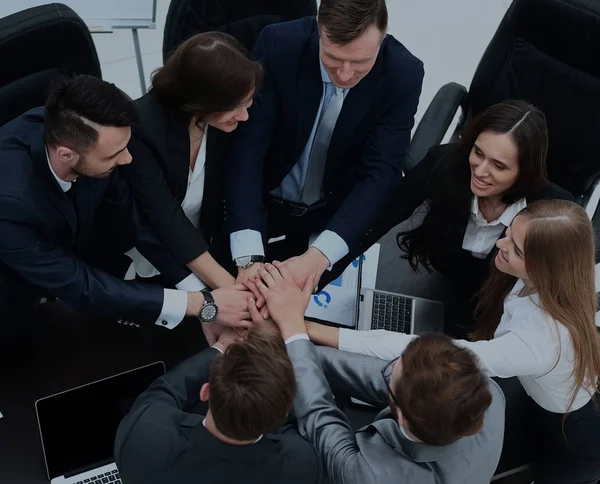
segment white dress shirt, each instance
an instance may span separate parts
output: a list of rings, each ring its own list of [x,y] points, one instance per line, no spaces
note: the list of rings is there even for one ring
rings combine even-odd
[[[279,198],[295,202],[301,202],[303,189],[310,159],[310,154],[317,129],[321,117],[333,95],[335,88],[328,75],[319,57],[320,68],[323,85],[323,92],[320,103],[309,138],[298,161],[279,186],[271,193]],[[234,232],[230,236],[230,245],[233,259],[249,255],[258,255],[265,256],[261,233],[250,228]],[[330,263],[329,269],[349,252],[349,248],[346,242],[336,233],[325,229],[310,246],[317,248],[326,256]],[[350,89],[343,89],[344,99]]]
[[[468,348],[476,354],[484,371],[489,375],[504,378],[517,376],[526,391],[534,401],[543,408],[553,413],[566,413],[573,387],[574,351],[570,333],[564,325],[552,319],[546,312],[541,309],[538,294],[522,297],[518,295],[524,287],[523,281],[519,280],[505,299],[503,315],[492,340],[472,342],[461,340],[455,340],[456,344]],[[384,330],[360,331],[341,329],[339,335],[339,349],[364,354],[391,360],[401,355],[405,348],[416,336],[390,332]],[[583,387],[577,393],[570,411],[577,410],[590,401],[592,389]]]
[[[497,241],[507,227],[509,227],[515,216],[528,205],[525,199],[521,199],[507,207],[499,218],[493,221],[488,222],[479,210],[479,202],[478,197],[472,196],[472,202],[471,211],[466,230],[464,235],[462,247],[463,249],[471,252],[475,258],[485,259],[494,247]]]
[[[198,286],[199,279],[193,274],[191,274],[175,286],[178,290],[168,289],[164,289],[164,293],[163,302],[160,314],[155,324],[170,329],[175,327],[184,319],[187,307],[187,291],[197,291],[203,289]],[[46,147],[47,160],[50,170],[63,192],[67,192],[72,186],[72,182],[63,180],[58,177],[54,171],[50,162]]]

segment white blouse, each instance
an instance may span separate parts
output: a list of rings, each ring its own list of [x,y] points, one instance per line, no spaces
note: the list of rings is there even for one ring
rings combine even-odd
[[[188,181],[186,193],[181,205],[185,214],[194,227],[198,228],[199,224],[204,191],[207,137],[207,133],[205,131],[193,170],[190,168],[188,176]],[[135,271],[140,277],[147,278],[156,276],[161,273],[134,247],[134,248],[125,253],[132,259],[132,266]]]
[[[492,340],[486,341],[470,342],[463,340],[455,340],[456,344],[468,348],[478,356],[482,367],[488,375],[505,378],[517,376],[526,391],[533,400],[544,409],[556,413],[563,413],[567,411],[573,385],[574,353],[572,341],[569,331],[565,326],[549,317],[539,306],[539,296],[535,294],[525,297],[518,297],[524,286],[523,280],[519,280],[505,300],[503,315]],[[379,330],[369,331],[359,331],[340,329],[339,338],[339,349],[389,359],[397,358],[415,336]],[[593,389],[582,387],[577,393],[570,411],[576,410],[588,403],[593,393]]]
[[[521,199],[507,207],[499,218],[489,223],[482,214],[479,209],[478,197],[473,196],[471,210],[466,230],[464,235],[462,248],[471,252],[475,258],[485,259],[494,247],[497,241],[503,232],[512,222],[514,218],[527,204],[526,199]]]

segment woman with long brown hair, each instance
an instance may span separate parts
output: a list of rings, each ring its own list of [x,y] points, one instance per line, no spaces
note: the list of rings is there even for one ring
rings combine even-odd
[[[600,477],[600,417],[597,404],[598,382],[600,375],[600,336],[595,325],[597,305],[595,286],[595,251],[593,227],[583,208],[571,202],[558,200],[534,202],[518,214],[502,239],[498,241],[491,275],[482,289],[476,313],[477,325],[472,342],[455,340],[477,354],[484,369],[492,376],[507,378],[517,376],[534,403],[534,415],[542,455],[536,483],[595,483]],[[309,336],[316,342],[345,350],[387,358],[398,357],[414,336],[384,331],[358,332],[344,329],[340,330],[309,324]]]

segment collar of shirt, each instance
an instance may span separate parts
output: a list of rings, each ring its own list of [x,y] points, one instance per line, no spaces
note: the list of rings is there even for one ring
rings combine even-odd
[[[71,187],[73,183],[69,181],[65,181],[59,178],[54,171],[51,165],[48,152],[46,147],[45,146],[45,151],[49,168],[52,174],[56,180],[60,187],[63,192],[67,192]]]
[[[261,440],[263,436],[263,435],[260,436],[252,443],[255,444]],[[203,425],[206,429],[206,418],[204,418],[202,422]]]
[[[481,226],[494,226],[500,224],[504,225],[506,227],[510,226],[515,216],[523,209],[527,206],[526,199],[523,198],[508,206],[497,220],[488,222],[479,210],[478,197],[473,195],[472,199],[471,214],[474,221]]]

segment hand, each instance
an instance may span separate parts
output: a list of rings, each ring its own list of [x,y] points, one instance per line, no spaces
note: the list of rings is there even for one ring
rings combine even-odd
[[[248,267],[244,269],[242,268],[238,268],[238,275],[236,279],[236,284],[243,284],[247,281],[253,279],[257,274],[264,266],[264,264],[260,262],[255,262]],[[265,301],[263,297],[255,286],[247,288],[254,294],[257,303],[257,307],[260,309],[265,306]],[[268,312],[265,307],[263,315],[266,319],[268,316]]]
[[[259,311],[253,298],[248,298],[248,309],[255,327],[280,334],[280,331],[277,325],[272,319],[268,318],[264,318]]]
[[[247,328],[251,326],[250,315],[247,308],[247,301],[248,297],[253,297],[251,293],[242,285],[235,285],[230,287],[217,289],[211,292],[218,307],[218,314],[215,322],[229,327],[238,328]]]
[[[255,283],[252,279],[257,276],[253,276],[253,278],[245,281],[243,284],[254,296],[256,300],[256,305],[257,310],[260,314],[265,320],[270,318],[268,307],[266,306],[264,298],[258,289]],[[258,303],[262,301],[264,306],[259,311],[258,307]]]
[[[206,322],[202,322],[202,328],[206,339],[209,346],[213,346],[217,341],[220,335],[226,327],[216,322],[212,322],[208,323]]]
[[[299,288],[304,288],[309,275],[314,275],[314,283],[313,292],[316,287],[323,273],[329,266],[330,262],[320,250],[314,247],[310,247],[303,255],[290,258],[284,264],[293,276],[294,280]]]
[[[242,339],[232,328],[224,327],[222,332],[220,334],[218,340],[214,346],[224,351],[234,342]]]
[[[307,276],[306,282],[302,290],[299,289],[289,268],[280,262],[274,265],[266,264],[264,269],[259,273],[260,277],[255,279],[256,284],[260,292],[264,296],[271,315],[280,330],[284,340],[296,334],[306,333],[304,322],[304,314],[314,287],[314,274]]]

